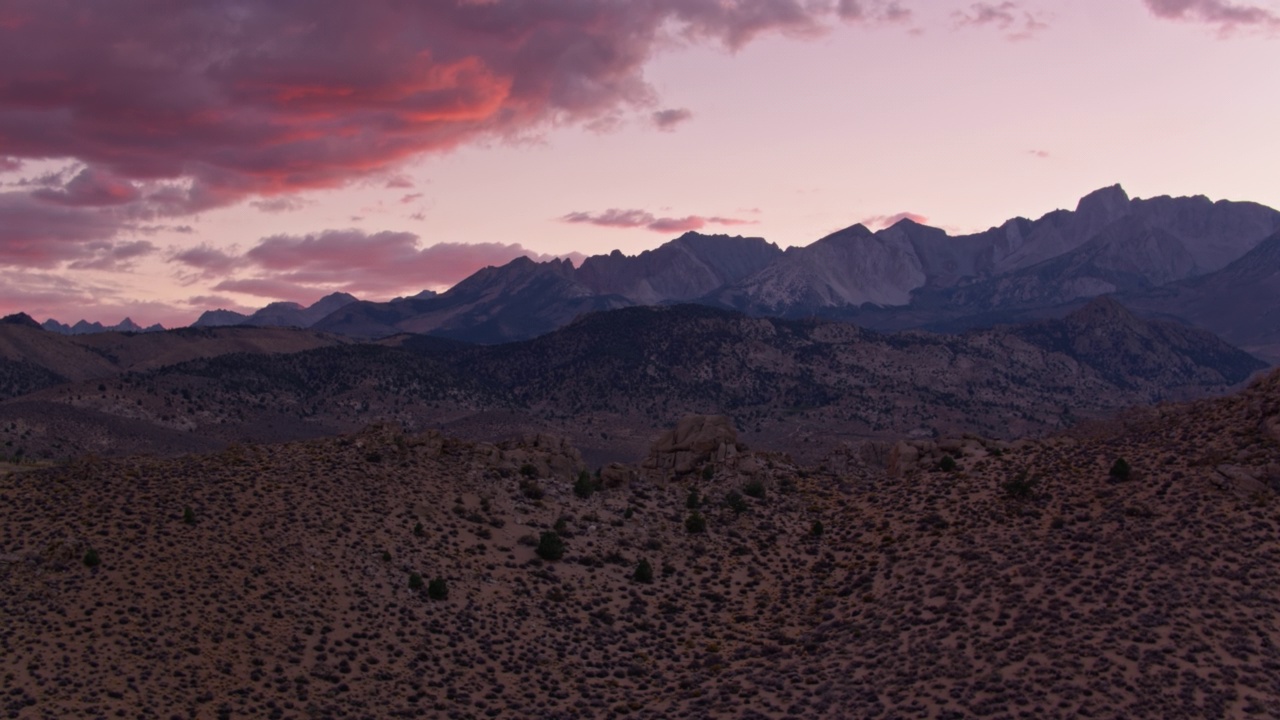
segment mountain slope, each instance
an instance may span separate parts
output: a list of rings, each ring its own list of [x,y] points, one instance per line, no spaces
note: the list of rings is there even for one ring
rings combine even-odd
[[[586,258],[576,272],[574,278],[596,294],[621,296],[636,304],[660,304],[668,302],[693,300],[762,269],[783,253],[777,246],[760,238],[747,238],[689,232],[653,250],[647,250],[634,257],[626,256],[619,252]]]
[[[1196,326],[1212,330],[1226,340],[1273,362],[1280,362],[1280,231],[1257,245],[1252,251],[1217,272],[1156,288],[1124,295],[1123,301],[1135,309],[1155,315],[1177,317]]]

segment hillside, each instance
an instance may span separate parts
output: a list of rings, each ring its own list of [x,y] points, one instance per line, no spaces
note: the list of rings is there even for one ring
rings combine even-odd
[[[496,446],[378,427],[342,438],[274,446],[239,446],[206,456],[98,460],[0,477],[0,671],[6,679],[5,709],[22,717],[142,715],[299,718],[315,716],[608,717],[982,716],[1019,710],[1041,717],[1235,717],[1280,714],[1280,682],[1270,668],[1280,661],[1280,521],[1273,496],[1280,487],[1280,374],[1234,397],[1133,413],[1120,421],[1042,440],[1005,443],[974,438],[895,444],[889,452],[856,452],[807,469],[778,454],[744,451],[727,427],[699,420],[694,435],[669,435],[640,468],[611,467],[588,498],[571,490],[582,461],[572,448],[544,435]],[[565,549],[559,559],[543,560],[534,549],[554,527]],[[685,447],[689,475],[671,475],[665,448]],[[690,498],[694,488],[705,529],[690,533]],[[958,462],[952,471],[939,470],[945,452]],[[1132,469],[1108,473],[1119,457]]]
[[[550,432],[570,438],[595,465],[640,457],[659,425],[686,414],[730,414],[749,444],[780,449],[811,461],[838,443],[871,437],[928,436],[966,431],[1011,438],[1042,434],[1128,406],[1219,393],[1243,381],[1265,365],[1202,331],[1139,320],[1114,302],[1100,300],[1064,320],[957,335],[879,334],[839,322],[756,318],[695,305],[626,309],[588,315],[561,330],[528,342],[476,347],[426,336],[397,336],[378,345],[345,344],[286,354],[233,353],[51,387],[23,397],[21,411],[0,404],[0,441],[39,457],[73,457],[77,451],[111,452],[112,427],[99,421],[81,445],[74,434],[53,435],[41,407],[57,415],[69,407],[91,411],[96,421],[117,417],[221,442],[291,440],[352,431],[374,421],[393,421],[413,430],[435,428],[482,441],[530,432]]]

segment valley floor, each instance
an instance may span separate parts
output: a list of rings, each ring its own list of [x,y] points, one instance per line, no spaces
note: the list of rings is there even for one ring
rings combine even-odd
[[[779,718],[788,717],[1280,717],[1280,505],[1274,497],[1280,470],[1280,376],[1229,398],[1149,410],[1059,437],[1004,446],[965,443],[953,471],[942,471],[927,451],[916,465],[854,466],[838,472],[793,466],[785,456],[750,452],[681,479],[645,472],[584,498],[573,493],[574,454],[540,439],[499,447],[379,427],[343,438],[270,446],[235,446],[219,454],[98,460],[3,476],[0,487],[0,713],[16,718],[121,717]],[[540,560],[532,545],[556,525],[568,550],[558,562]],[[448,597],[439,601],[410,586],[413,573],[447,582]],[[688,533],[690,488],[696,488],[706,532]],[[655,569],[651,585],[632,579],[642,557]],[[1125,479],[1108,473],[1120,456],[1134,468]],[[729,497],[757,483],[738,505]]]

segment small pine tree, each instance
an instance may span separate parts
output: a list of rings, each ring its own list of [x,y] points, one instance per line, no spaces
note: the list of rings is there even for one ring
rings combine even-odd
[[[385,562],[391,562],[392,557],[389,551],[384,550],[381,555],[381,559]]]
[[[196,516],[193,509],[189,506],[184,506],[183,513],[183,522],[188,525],[196,525]]]
[[[706,528],[706,518],[699,512],[695,510],[690,513],[685,522],[685,527],[688,533],[692,534],[696,534],[704,532]]]
[[[99,554],[95,549],[91,548],[86,551],[86,552],[83,558],[83,564],[90,568],[97,567],[101,562]]]
[[[416,537],[425,537],[425,530],[423,524],[419,521],[415,526],[413,532]]]
[[[812,525],[810,533],[813,537],[817,538],[822,536],[825,530],[823,524],[820,520],[815,520]]]
[[[1128,480],[1132,471],[1130,464],[1122,457],[1115,460],[1109,472],[1110,477],[1121,481]]]
[[[633,579],[637,582],[644,584],[649,584],[653,582],[653,568],[647,559],[641,559],[636,568],[633,575]]]
[[[595,491],[595,485],[589,473],[585,470],[580,472],[576,481],[573,487],[573,492],[579,497],[583,499],[589,498]]]
[[[691,487],[686,500],[686,508],[692,510],[698,509],[701,505],[701,499],[698,491],[696,487]]]
[[[443,600],[447,598],[448,592],[447,582],[442,578],[434,578],[429,583],[427,589],[428,597],[433,600]]]
[[[565,548],[564,543],[559,534],[554,531],[544,531],[541,535],[538,545],[535,551],[538,556],[548,561],[555,561],[560,559],[564,556]]]
[[[736,490],[731,490],[725,497],[726,505],[736,514],[741,514],[745,512],[749,509],[749,505],[741,494]]]
[[[746,495],[754,498],[764,500],[766,493],[766,489],[764,484],[761,480],[753,479],[745,484],[742,491]]]
[[[417,590],[423,588],[423,578],[418,572],[414,572],[410,574],[408,582],[410,589]]]
[[[954,472],[957,468],[957,464],[954,458],[949,455],[944,455],[939,464],[938,468],[944,472]]]

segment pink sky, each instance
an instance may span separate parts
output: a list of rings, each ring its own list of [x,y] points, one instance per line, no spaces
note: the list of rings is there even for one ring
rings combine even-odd
[[[205,308],[254,308],[275,300],[309,302],[337,289],[375,300],[446,287],[477,269],[525,254],[538,259],[649,249],[689,229],[762,236],[783,246],[804,245],[856,221],[880,226],[906,215],[955,232],[980,230],[1016,215],[1035,217],[1118,181],[1134,196],[1201,194],[1280,207],[1280,5],[1271,0],[1111,0],[962,2],[891,0],[463,0],[403,4],[384,0],[284,0],[280,2],[5,0],[0,12],[0,313],[25,311],[36,317],[187,325]]]

